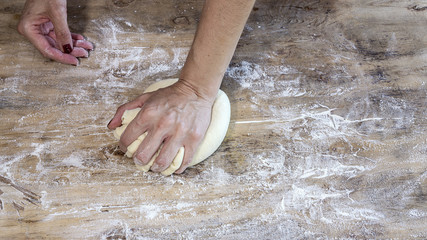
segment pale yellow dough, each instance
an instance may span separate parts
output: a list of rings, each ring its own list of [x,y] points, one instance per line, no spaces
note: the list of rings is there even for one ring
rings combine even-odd
[[[211,121],[205,136],[196,152],[190,165],[190,167],[204,160],[216,151],[225,137],[228,127],[230,119],[230,103],[228,97],[223,91],[219,90],[219,91],[213,105],[212,110]],[[140,108],[125,111],[122,117],[122,126],[117,128],[114,132],[114,136],[119,140],[127,126],[136,116],[140,110]],[[172,163],[167,169],[161,173],[166,176],[173,174],[181,166],[183,159],[185,150],[182,146],[179,150]],[[160,88],[166,87],[174,83],[179,79],[167,79],[155,83],[149,86],[144,92],[152,92]],[[147,134],[144,133],[135,140],[132,144],[128,146],[126,154],[127,157],[131,158]],[[147,172],[153,164],[160,151],[161,147],[156,153],[148,164],[144,166],[137,166],[138,169]]]

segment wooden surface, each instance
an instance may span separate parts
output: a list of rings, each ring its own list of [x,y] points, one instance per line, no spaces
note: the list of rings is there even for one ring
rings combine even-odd
[[[427,109],[426,105],[427,55],[427,1],[290,0],[284,1],[258,0],[221,86],[232,102],[232,119],[225,142],[213,156],[180,176],[164,177],[157,174],[137,172],[132,162],[117,150],[117,143],[105,126],[118,106],[136,97],[149,85],[158,80],[178,75],[190,46],[203,1],[165,1],[112,0],[69,1],[69,21],[71,29],[83,34],[97,46],[94,52],[77,67],[63,65],[45,59],[15,30],[24,1],[0,1],[0,238],[121,239],[257,239],[369,238],[427,239]]]

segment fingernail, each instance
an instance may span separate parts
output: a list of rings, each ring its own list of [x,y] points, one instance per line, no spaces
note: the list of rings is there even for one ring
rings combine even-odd
[[[154,164],[155,165],[152,165],[150,169],[151,169],[151,171],[155,172],[159,172],[160,171],[160,167],[158,165]]]
[[[144,164],[136,157],[133,158],[135,164],[140,166],[144,166]]]
[[[67,44],[63,45],[63,52],[67,54],[71,53],[72,52],[72,48],[70,44]]]
[[[144,158],[144,156],[143,152],[139,152],[136,156],[135,158],[137,159],[135,160],[139,162],[139,165],[146,165],[142,159]]]
[[[127,147],[125,147],[121,144],[119,142],[119,147],[122,152],[126,153],[127,151]]]

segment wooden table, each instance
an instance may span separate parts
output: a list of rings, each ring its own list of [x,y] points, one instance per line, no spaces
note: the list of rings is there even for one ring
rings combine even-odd
[[[132,161],[123,156],[106,125],[118,106],[136,97],[150,84],[161,79],[178,76],[193,38],[203,1],[69,0],[69,23],[72,30],[84,34],[97,48],[77,67],[63,65],[43,58],[32,45],[15,31],[24,1],[0,1],[0,238],[121,239],[243,239],[384,238],[427,239],[427,109],[426,105],[427,55],[427,1],[401,1],[313,0],[257,1],[222,85],[232,102],[231,124],[225,141],[213,156],[179,176],[166,177],[136,171]]]

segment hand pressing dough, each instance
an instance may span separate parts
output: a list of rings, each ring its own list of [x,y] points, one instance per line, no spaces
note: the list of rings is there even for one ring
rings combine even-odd
[[[204,138],[198,148],[194,156],[190,166],[197,164],[205,159],[215,152],[222,142],[225,137],[228,127],[230,119],[230,103],[228,97],[223,91],[219,90],[212,108],[211,121]],[[136,116],[140,110],[140,108],[130,110],[126,110],[122,117],[122,125],[114,130],[114,135],[118,140],[128,125]],[[169,168],[168,168],[161,173],[166,176],[174,173],[181,166],[183,159],[185,150],[182,146],[178,152]],[[174,83],[179,79],[169,79],[160,81],[149,86],[143,93],[152,92],[158,89],[166,87]],[[144,133],[135,140],[132,144],[128,146],[126,154],[127,157],[131,158],[147,134],[148,133]],[[137,169],[147,172],[153,164],[159,153],[162,145],[147,165],[141,166],[137,165]]]

